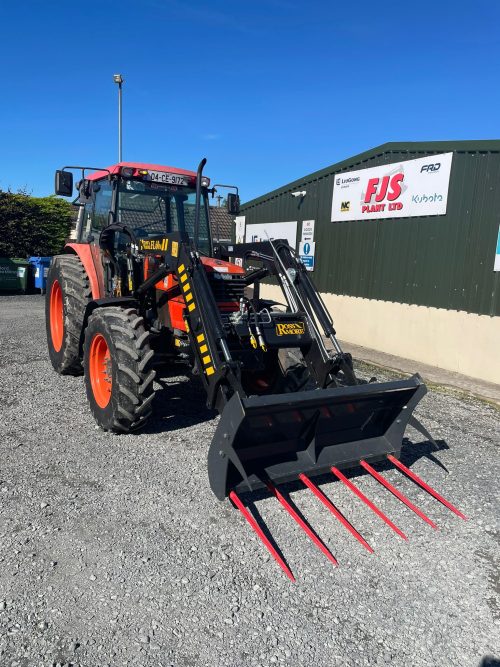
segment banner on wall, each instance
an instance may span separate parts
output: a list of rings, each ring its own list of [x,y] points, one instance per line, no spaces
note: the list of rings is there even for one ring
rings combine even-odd
[[[263,223],[247,225],[245,233],[245,242],[268,241],[268,235],[271,240],[280,239],[286,239],[292,248],[296,249],[297,231],[297,221],[284,222]]]
[[[439,215],[446,215],[449,183],[453,152],[389,164],[355,171],[338,173],[334,178],[331,221],[335,222],[374,219]]]

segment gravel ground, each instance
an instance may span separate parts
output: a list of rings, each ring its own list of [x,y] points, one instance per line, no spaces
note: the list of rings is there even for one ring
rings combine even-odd
[[[322,487],[376,550],[370,556],[307,490],[291,489],[293,499],[339,560],[337,569],[308,541],[275,499],[260,497],[254,501],[298,579],[291,584],[231,504],[218,502],[208,488],[205,459],[216,421],[205,408],[201,388],[185,377],[165,377],[155,399],[156,417],[145,433],[117,437],[97,430],[87,407],[82,378],[58,377],[49,364],[46,349],[42,297],[0,297],[0,666],[19,667],[66,665],[101,667],[106,665],[175,666],[367,665],[458,666],[499,665],[500,652],[499,511],[499,412],[488,404],[433,390],[420,405],[419,415],[443,448],[432,458],[429,448],[413,430],[405,447],[405,461],[471,518],[463,522],[394,470],[385,474],[440,525],[435,532],[367,475],[359,473],[355,482],[410,536],[408,543],[401,540],[339,483],[326,479]]]

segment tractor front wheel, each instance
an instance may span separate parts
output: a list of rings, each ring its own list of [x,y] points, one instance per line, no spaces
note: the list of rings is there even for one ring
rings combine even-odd
[[[117,307],[104,307],[96,310],[90,317],[85,331],[84,352],[84,370],[86,390],[92,413],[102,430],[124,433],[141,428],[146,422],[152,411],[151,405],[154,398],[153,381],[156,373],[151,367],[154,353],[151,349],[149,332],[145,329],[143,318],[138,315],[136,309],[124,309]]]

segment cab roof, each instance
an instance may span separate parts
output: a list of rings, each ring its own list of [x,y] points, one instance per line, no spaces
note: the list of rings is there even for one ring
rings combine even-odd
[[[196,178],[196,172],[191,171],[174,167],[146,163],[126,162],[123,161],[106,168],[108,171],[101,170],[91,173],[86,176],[86,180],[95,181],[107,177],[109,171],[111,175],[119,173],[122,167],[128,167],[136,169],[166,172],[176,174],[185,175]]]

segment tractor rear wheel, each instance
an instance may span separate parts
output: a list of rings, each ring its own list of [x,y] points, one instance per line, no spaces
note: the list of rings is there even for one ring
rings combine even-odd
[[[82,369],[80,350],[80,341],[86,307],[91,298],[91,290],[88,276],[78,256],[69,254],[55,257],[48,273],[45,302],[46,328],[49,356],[54,369],[61,375],[81,375]]]
[[[154,396],[153,381],[156,373],[151,367],[154,354],[150,346],[150,334],[145,328],[143,318],[138,315],[135,309],[125,309],[118,307],[103,307],[96,310],[90,317],[85,331],[84,352],[84,370],[86,391],[92,413],[102,430],[125,433],[141,428],[151,415]]]

